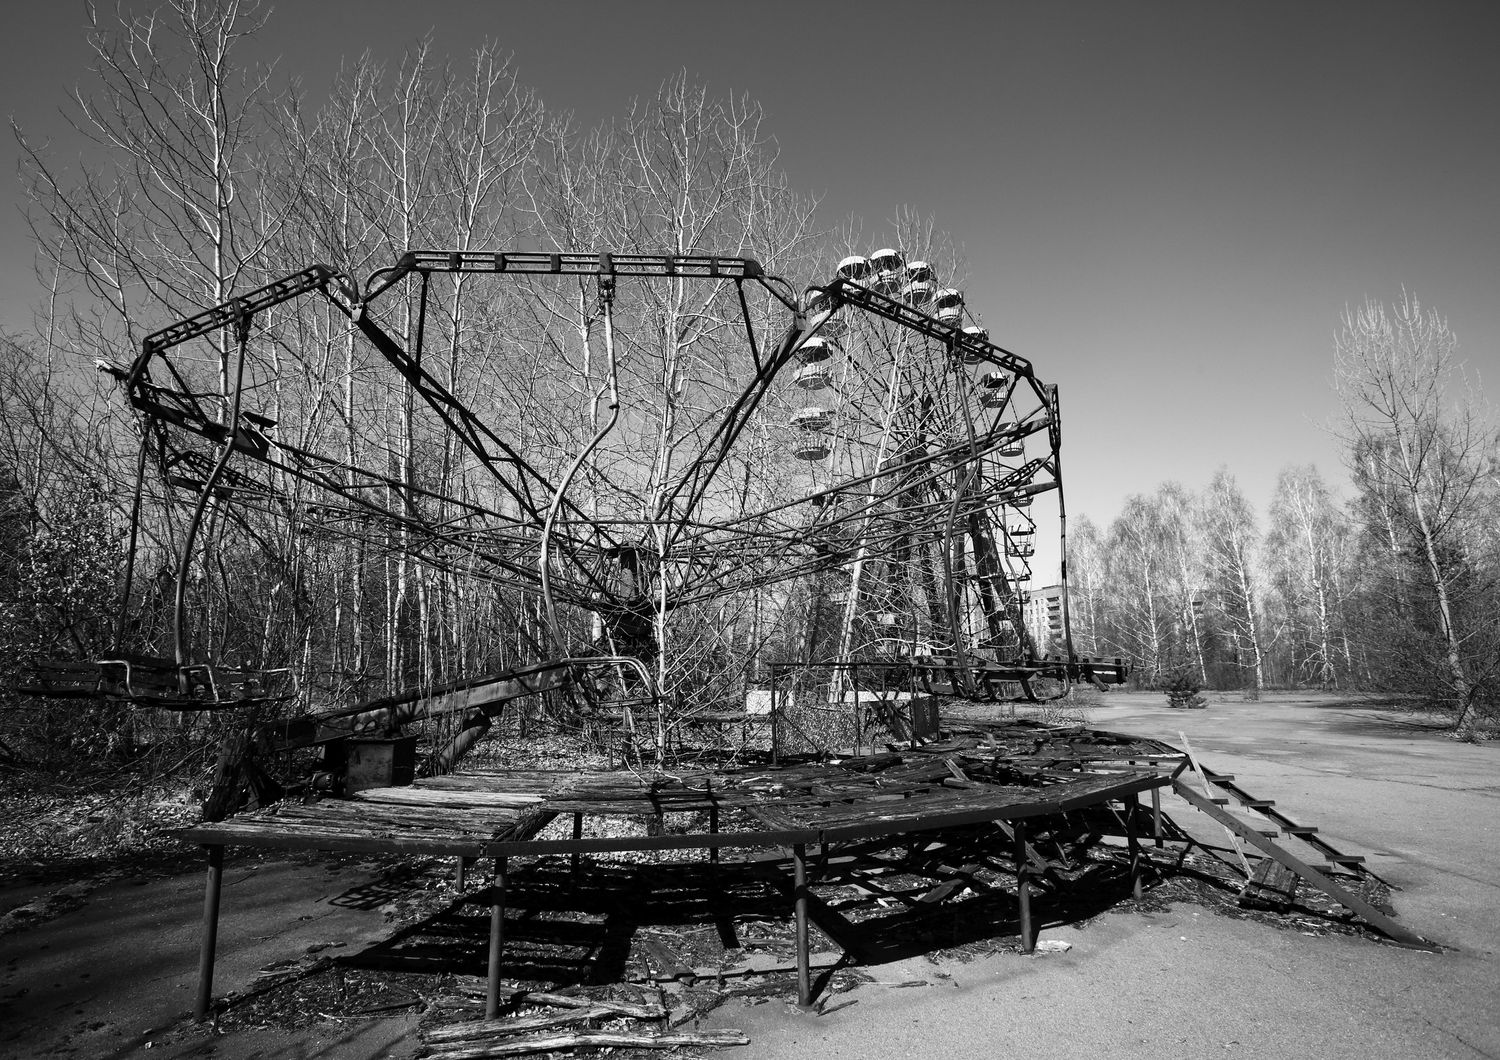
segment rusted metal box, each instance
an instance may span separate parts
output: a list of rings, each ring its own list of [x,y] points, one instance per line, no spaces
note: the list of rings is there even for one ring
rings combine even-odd
[[[344,791],[347,796],[368,788],[410,785],[415,775],[417,736],[390,738],[351,738],[346,741],[345,754]]]

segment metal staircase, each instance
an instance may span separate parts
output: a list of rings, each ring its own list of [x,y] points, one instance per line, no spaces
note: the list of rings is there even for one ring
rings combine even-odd
[[[1383,880],[1366,866],[1364,856],[1343,853],[1322,837],[1317,828],[1301,824],[1277,809],[1274,800],[1258,798],[1237,784],[1233,775],[1200,768],[1195,775],[1207,784],[1202,791],[1184,775],[1195,763],[1186,758],[1172,774],[1172,791],[1226,829],[1235,838],[1258,850],[1262,860],[1248,874],[1243,899],[1246,904],[1282,907],[1290,903],[1300,883],[1322,891],[1398,944],[1418,949],[1436,949],[1435,945],[1403,926],[1345,885],[1355,879]],[[1230,807],[1257,815],[1262,820],[1248,821],[1231,811]],[[1284,844],[1289,840],[1315,852],[1309,857]]]

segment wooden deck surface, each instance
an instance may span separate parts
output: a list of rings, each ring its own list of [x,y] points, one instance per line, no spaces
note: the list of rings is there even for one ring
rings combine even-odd
[[[368,789],[350,798],[283,804],[187,830],[183,837],[199,844],[489,857],[630,850],[784,846],[823,843],[1055,814],[1126,797],[1170,782],[1158,765],[1176,761],[1176,751],[1163,745],[1090,730],[1056,730],[1002,724],[979,727],[926,747],[837,760],[647,774],[630,771],[597,772],[487,769],[418,780],[412,786]],[[562,813],[591,817],[695,815],[692,830],[667,834],[539,839],[537,834]]]

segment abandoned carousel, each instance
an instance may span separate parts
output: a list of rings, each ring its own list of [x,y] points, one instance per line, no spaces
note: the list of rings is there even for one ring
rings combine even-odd
[[[677,866],[705,897],[687,903],[732,952],[747,892],[790,925],[797,1001],[813,1005],[828,968],[878,960],[878,925],[943,923],[969,938],[1007,937],[1029,953],[1041,926],[1071,909],[1128,900],[1180,869],[1188,850],[1211,851],[1245,901],[1276,909],[1314,891],[1365,929],[1405,945],[1424,945],[1371,896],[1378,881],[1364,864],[1176,745],[1079,727],[1045,704],[1127,679],[1124,663],[1074,654],[1064,574],[1051,630],[1033,630],[1026,619],[1036,542],[1055,538],[1066,555],[1059,393],[1023,358],[998,346],[932,265],[886,248],[842,260],[824,281],[800,290],[747,257],[414,250],[362,281],[316,264],[147,336],[132,364],[112,367],[142,427],[137,487],[168,491],[178,511],[164,622],[151,644],[127,621],[112,655],[37,663],[23,683],[32,695],[110,699],[150,713],[214,712],[223,747],[204,822],[186,831],[208,860],[197,1015],[209,1014],[226,847],[343,851],[451,861],[460,900],[486,911],[484,1015],[495,1018],[524,977],[541,993],[596,981],[587,959],[554,968],[516,944],[511,917],[527,877],[561,880],[548,901],[584,903],[588,880]],[[288,574],[225,552],[231,533],[316,559]],[[656,941],[643,965],[660,978],[722,976]],[[229,624],[264,630],[259,658],[236,666],[224,649]],[[319,580],[340,586],[332,614],[285,602]],[[381,641],[368,633],[378,617],[417,633]],[[230,602],[207,607],[213,577]]]

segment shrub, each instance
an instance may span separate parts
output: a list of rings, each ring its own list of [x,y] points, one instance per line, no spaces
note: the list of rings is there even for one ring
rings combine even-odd
[[[1201,693],[1201,686],[1192,671],[1187,668],[1180,668],[1171,674],[1166,690],[1168,706],[1177,709],[1205,709],[1208,701]]]

